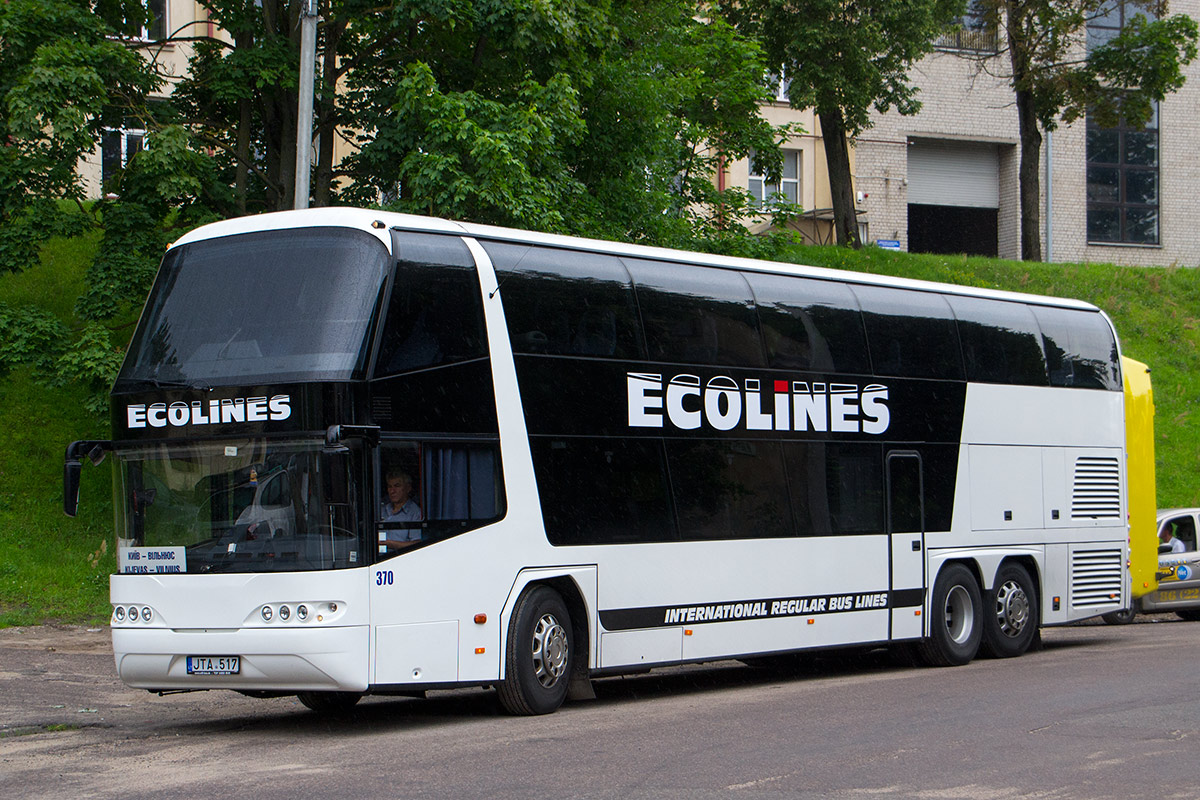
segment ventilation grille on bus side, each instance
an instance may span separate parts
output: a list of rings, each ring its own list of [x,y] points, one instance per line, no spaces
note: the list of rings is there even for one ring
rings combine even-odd
[[[1073,607],[1082,608],[1109,605],[1121,598],[1122,586],[1122,550],[1077,550],[1072,554],[1071,569],[1071,603]]]
[[[1121,519],[1120,496],[1120,476],[1118,459],[1111,457],[1090,457],[1084,456],[1077,459],[1075,466],[1071,513],[1072,519]]]

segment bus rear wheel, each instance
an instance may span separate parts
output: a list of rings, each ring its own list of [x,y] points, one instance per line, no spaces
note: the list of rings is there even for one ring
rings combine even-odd
[[[571,622],[566,605],[558,593],[546,586],[538,586],[524,592],[518,600],[510,622],[505,660],[505,678],[497,685],[499,700],[506,711],[515,715],[537,715],[551,713],[561,706],[566,697],[574,654],[573,649]]]
[[[985,612],[983,617],[981,649],[985,655],[997,658],[1007,658],[1021,655],[1029,649],[1040,620],[1036,593],[1028,572],[1021,564],[1009,563],[1001,566],[995,578],[993,588],[986,593],[984,603]]]
[[[982,604],[977,581],[971,571],[961,564],[949,564],[941,570],[935,583],[931,603],[930,636],[916,645],[916,652],[921,661],[930,666],[959,666],[970,662],[978,652],[982,631]]]
[[[338,713],[347,711],[360,701],[362,695],[352,692],[317,691],[311,692],[301,692],[296,695],[302,704],[314,712],[323,713]]]
[[[1124,625],[1132,623],[1137,615],[1141,612],[1140,603],[1140,599],[1134,599],[1129,608],[1107,613],[1101,616],[1103,620],[1106,624],[1113,625]]]

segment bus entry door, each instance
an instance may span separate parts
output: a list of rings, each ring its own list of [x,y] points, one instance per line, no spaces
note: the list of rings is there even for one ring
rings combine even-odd
[[[923,622],[920,612],[924,604],[926,584],[926,569],[923,472],[920,454],[914,451],[890,451],[887,456],[887,523],[891,554],[890,562],[891,598],[892,602],[891,639],[917,638],[923,636]]]

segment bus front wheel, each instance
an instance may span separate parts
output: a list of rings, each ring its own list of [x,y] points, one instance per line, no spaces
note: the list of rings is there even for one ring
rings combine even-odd
[[[1007,658],[1021,655],[1029,649],[1040,620],[1036,593],[1028,572],[1021,564],[1009,563],[1001,566],[995,578],[994,587],[985,594],[981,648],[984,653],[994,658]]]
[[[972,572],[961,564],[949,564],[941,570],[935,583],[931,603],[930,636],[918,644],[916,651],[922,661],[931,666],[959,666],[970,662],[978,652],[982,633],[982,604],[978,584]]]
[[[320,713],[338,713],[347,711],[360,701],[362,695],[354,692],[319,691],[301,692],[296,696],[303,705],[313,711]]]
[[[505,659],[505,678],[497,686],[500,701],[505,710],[516,715],[534,715],[551,713],[561,706],[566,696],[571,672],[573,653],[571,622],[566,605],[558,593],[546,586],[538,586],[524,592],[518,600],[510,622]]]

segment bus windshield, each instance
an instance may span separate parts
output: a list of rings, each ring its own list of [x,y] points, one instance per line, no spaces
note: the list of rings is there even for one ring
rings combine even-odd
[[[157,386],[180,384],[212,385],[351,379],[364,365],[368,330],[387,272],[388,254],[382,243],[366,233],[342,228],[319,228],[294,231],[246,234],[201,241],[168,251],[118,379],[118,386],[131,381]]]
[[[119,465],[115,471],[118,536],[118,571],[132,573],[278,572],[360,567],[365,561],[353,504],[333,503],[325,495],[326,478],[322,471],[332,468],[319,440],[251,440],[156,445],[118,452]],[[357,482],[351,466],[356,459],[346,458],[347,469],[333,479],[348,488],[343,499],[355,497]]]

